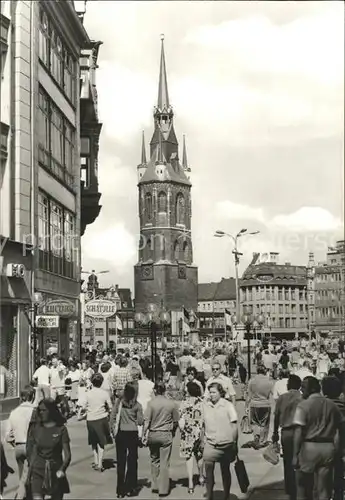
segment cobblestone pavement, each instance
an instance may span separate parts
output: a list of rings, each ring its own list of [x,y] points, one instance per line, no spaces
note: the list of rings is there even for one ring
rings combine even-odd
[[[68,477],[72,492],[64,497],[68,500],[85,499],[116,499],[116,454],[113,444],[107,448],[104,456],[106,469],[102,474],[91,469],[92,455],[91,449],[87,444],[87,433],[85,421],[81,422],[72,419],[68,424],[72,449],[72,462],[68,472]],[[248,493],[244,495],[240,492],[235,473],[233,473],[233,481],[230,500],[249,498],[251,500],[283,500],[287,498],[284,493],[282,480],[283,476],[282,465],[272,466],[262,458],[262,452],[251,449],[240,448],[239,456],[245,462],[251,485]],[[172,456],[170,472],[172,487],[169,499],[203,499],[205,490],[200,486],[196,486],[194,494],[190,496],[187,491],[187,475],[184,461],[179,457],[179,435],[175,439]],[[144,448],[139,450],[139,482],[141,489],[138,498],[144,500],[150,500],[159,496],[152,494],[150,487],[150,464],[148,450]],[[17,474],[9,476],[4,494],[5,499],[13,499],[17,485]],[[222,500],[220,471],[217,469],[214,500]],[[13,468],[17,471],[13,450],[5,445],[7,460]],[[240,447],[252,437],[241,435],[240,440]],[[237,407],[239,415],[243,414],[243,403],[238,401]]]

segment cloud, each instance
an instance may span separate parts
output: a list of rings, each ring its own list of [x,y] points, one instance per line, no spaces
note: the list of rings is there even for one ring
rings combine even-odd
[[[341,229],[343,222],[326,209],[321,207],[302,207],[290,214],[280,214],[270,217],[265,212],[263,208],[259,207],[253,207],[236,203],[229,200],[217,202],[215,210],[215,216],[231,219],[233,221],[251,221],[263,224],[269,229],[273,231],[285,230],[294,231],[336,231]]]
[[[278,73],[290,76],[296,74],[313,78],[326,85],[334,85],[343,81],[344,65],[344,9],[341,2],[332,2],[333,4],[328,10],[315,13],[307,17],[303,17],[286,24],[275,25],[269,18],[262,16],[251,17],[227,21],[217,25],[199,26],[192,31],[186,36],[185,41],[213,49],[230,51],[239,65],[252,71]]]
[[[295,212],[287,215],[277,215],[269,222],[273,227],[282,228],[286,228],[291,231],[295,230],[300,231],[308,230],[309,231],[331,231],[340,230],[343,225],[342,221],[327,210],[321,207],[302,207]]]
[[[86,232],[83,243],[83,249],[85,258],[90,259],[95,262],[102,261],[110,263],[117,273],[121,273],[132,261],[136,252],[136,241],[133,235],[125,228],[124,224],[119,224],[103,229],[99,229],[98,231]]]
[[[252,220],[265,223],[265,219],[264,212],[262,208],[255,208],[245,205],[234,203],[228,200],[219,202],[216,206],[216,216],[224,217],[229,218],[233,220],[238,220],[242,221],[247,220]]]

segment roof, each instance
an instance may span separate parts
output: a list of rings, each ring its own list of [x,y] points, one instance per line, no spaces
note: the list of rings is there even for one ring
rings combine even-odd
[[[153,155],[147,165],[146,171],[142,177],[139,181],[139,185],[147,183],[156,182],[173,182],[186,185],[191,186],[191,183],[187,177],[182,167],[178,161],[174,162],[174,167],[171,162],[167,162],[163,156],[163,162],[158,162],[159,157],[162,156],[161,148],[159,144],[158,144],[154,151]],[[158,173],[162,170],[162,174]]]
[[[231,300],[236,300],[236,285],[235,278],[222,278],[221,282],[215,283],[214,282],[208,283],[200,283],[198,286],[198,302],[205,301]]]
[[[287,264],[283,265],[278,265],[274,263],[263,263],[256,265],[250,265],[243,274],[241,281],[241,286],[252,285],[263,283],[288,284],[305,284],[307,279],[307,270],[306,266],[299,266]]]

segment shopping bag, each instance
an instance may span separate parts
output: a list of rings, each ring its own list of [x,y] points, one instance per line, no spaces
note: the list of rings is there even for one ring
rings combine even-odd
[[[279,458],[280,452],[279,448],[275,443],[271,443],[266,449],[263,454],[263,458],[267,461],[273,465],[277,465],[279,462]]]
[[[237,457],[234,467],[240,489],[242,493],[247,493],[250,484],[244,462]]]
[[[252,427],[250,423],[249,417],[248,415],[244,415],[241,421],[240,427],[243,434],[250,434],[254,431],[252,431]]]

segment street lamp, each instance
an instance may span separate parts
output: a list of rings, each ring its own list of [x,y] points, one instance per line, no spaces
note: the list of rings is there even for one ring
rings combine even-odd
[[[242,317],[242,321],[245,327],[247,335],[247,354],[248,376],[248,381],[251,377],[251,357],[250,334],[252,328],[255,334],[257,328],[261,326],[264,322],[264,318],[262,313],[255,317],[249,312],[245,312]]]
[[[238,239],[244,235],[255,235],[260,233],[260,231],[254,231],[249,233],[247,229],[243,228],[234,236],[221,230],[217,230],[214,235],[216,237],[227,237],[232,239],[234,245],[232,252],[234,254],[235,268],[235,276],[236,298],[236,310],[237,318],[241,317],[240,316],[240,304],[239,283],[238,268],[240,260],[240,256],[244,254],[238,251]]]
[[[157,353],[157,335],[158,325],[161,324],[163,329],[162,338],[162,346],[166,326],[170,324],[171,320],[170,314],[164,308],[160,309],[156,304],[148,304],[146,313],[140,312],[135,313],[135,322],[142,326],[147,326],[149,327],[151,346],[151,361],[154,383],[157,379],[156,361]]]

